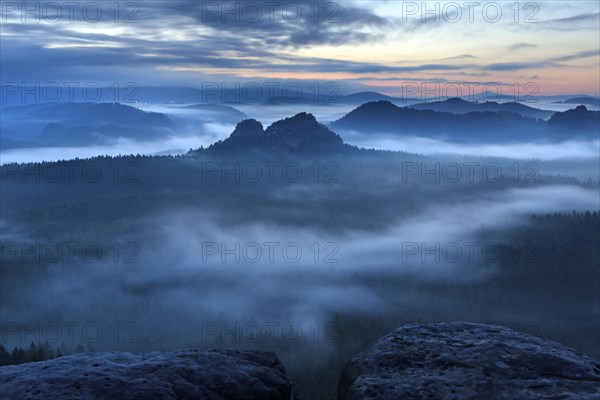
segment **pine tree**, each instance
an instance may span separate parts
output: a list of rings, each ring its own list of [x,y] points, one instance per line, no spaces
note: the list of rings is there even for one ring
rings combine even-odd
[[[4,346],[5,345],[0,344],[0,366],[9,365],[11,360],[10,359],[10,355]]]

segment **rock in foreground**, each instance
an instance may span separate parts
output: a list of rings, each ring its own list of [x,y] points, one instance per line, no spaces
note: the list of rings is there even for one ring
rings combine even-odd
[[[344,368],[338,386],[338,400],[451,399],[600,399],[600,363],[560,344],[544,340],[498,326],[458,322],[433,324],[407,324],[379,340],[364,352],[353,357]]]
[[[297,396],[295,385],[286,375],[284,367],[275,354],[270,352],[222,350],[201,351],[195,350],[179,350],[168,352],[155,352],[142,354],[122,353],[115,352],[78,354],[41,362],[2,367],[0,371],[0,398],[5,399],[139,399],[266,400],[294,400]]]

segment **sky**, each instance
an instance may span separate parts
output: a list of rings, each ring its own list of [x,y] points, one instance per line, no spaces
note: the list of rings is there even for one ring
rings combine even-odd
[[[369,90],[395,95],[428,90],[446,91],[443,95],[464,95],[492,84],[506,95],[600,94],[600,3],[596,1],[550,1],[528,2],[498,1],[419,2],[378,0],[374,1],[205,1],[60,1],[1,1],[1,63],[2,83],[38,82],[42,84],[73,82],[97,82],[104,85],[134,83],[141,86],[178,86],[201,87],[208,82],[229,85],[236,82],[294,82],[300,80],[321,90],[327,82],[333,82],[340,93]]]

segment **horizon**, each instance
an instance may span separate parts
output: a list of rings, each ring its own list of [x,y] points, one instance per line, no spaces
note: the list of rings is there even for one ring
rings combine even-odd
[[[263,2],[196,2],[178,0],[169,2],[147,1],[116,3],[118,7],[91,3],[66,6],[50,1],[2,2],[1,14],[3,43],[2,54],[3,82],[25,83],[92,82],[108,86],[115,83],[133,82],[138,86],[182,86],[201,87],[208,82],[229,85],[257,82],[299,83],[308,86],[334,82],[339,93],[373,91],[392,96],[406,95],[422,85],[419,91],[462,96],[491,84],[504,95],[532,94],[546,96],[578,93],[600,97],[599,54],[600,40],[595,34],[599,28],[600,6],[596,1],[552,1],[521,3],[488,2],[478,3],[437,2],[353,1],[339,3],[325,1]],[[45,66],[43,72],[34,67],[39,63]],[[553,31],[561,32],[559,36],[547,34]]]
[[[99,398],[333,400],[596,398],[600,395],[600,43],[600,2],[596,0],[489,1],[319,0],[128,0],[106,1],[0,0],[0,399]]]

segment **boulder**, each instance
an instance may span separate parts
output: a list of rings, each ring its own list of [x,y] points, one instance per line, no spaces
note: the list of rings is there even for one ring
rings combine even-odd
[[[286,376],[285,369],[275,353],[255,351],[217,350],[202,351],[187,349],[183,350],[137,354],[117,352],[75,354],[55,359],[0,368],[0,398],[5,399],[146,399],[259,400],[297,400],[297,390],[294,383]]]
[[[430,324],[411,324],[403,326],[374,343],[370,348],[352,358],[343,369],[338,386],[338,400],[354,400],[445,399],[600,399],[600,362],[557,343],[545,340],[499,326],[460,322]]]

